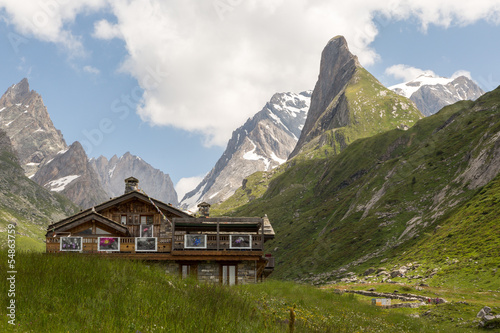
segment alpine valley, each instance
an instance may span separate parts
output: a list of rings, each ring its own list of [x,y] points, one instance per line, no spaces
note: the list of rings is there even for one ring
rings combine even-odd
[[[277,237],[265,244],[276,259],[276,267],[271,277],[323,285],[334,283],[403,283],[436,287],[445,285],[486,290],[500,290],[498,249],[500,242],[500,88],[485,93],[471,80],[463,76],[451,79],[424,77],[387,89],[364,68],[350,51],[345,38],[337,35],[328,42],[321,55],[318,79],[313,91],[275,93],[263,108],[234,131],[225,151],[200,184],[182,198],[178,198],[169,175],[130,153],[118,156],[89,159],[80,143],[66,144],[61,132],[54,127],[40,95],[30,88],[26,79],[8,88],[0,100],[0,226],[4,232],[8,221],[16,221],[27,248],[43,248],[41,236],[47,225],[82,208],[88,208],[122,193],[124,177],[138,177],[142,189],[151,196],[170,204],[192,209],[203,200],[212,204],[211,216],[269,216]]]
[[[497,275],[500,226],[500,88],[482,95],[475,101],[461,101],[443,108],[434,115],[424,118],[411,101],[388,90],[359,65],[341,36],[330,41],[323,51],[318,82],[312,94],[310,110],[297,145],[288,161],[272,171],[255,173],[245,179],[244,184],[233,196],[214,208],[216,214],[238,216],[268,215],[276,231],[276,237],[270,246],[277,262],[273,277],[319,284],[358,282],[401,282],[435,286],[449,283],[458,287],[480,286],[485,289],[499,290],[500,282]]]

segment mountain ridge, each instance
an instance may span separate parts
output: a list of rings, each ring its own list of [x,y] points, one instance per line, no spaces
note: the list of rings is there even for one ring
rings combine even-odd
[[[413,80],[389,87],[392,90],[399,94],[408,98],[414,102],[419,110],[426,116],[432,115],[442,108],[446,106],[462,100],[475,100],[485,93],[476,83],[466,76],[460,76],[451,78],[437,77],[431,74],[423,74]]]
[[[169,175],[164,173],[160,170],[153,167],[141,158],[130,153],[131,152],[127,152],[119,158],[115,154],[109,161],[106,157],[102,156],[95,159],[90,159],[90,163],[93,169],[97,174],[100,181],[109,197],[115,197],[123,194],[124,188],[124,179],[132,176],[138,179],[140,188],[146,192],[150,196],[161,201],[177,206],[178,202],[177,194],[172,181]]]
[[[297,141],[306,117],[310,99],[310,91],[305,91],[298,94],[292,93],[275,93],[262,109],[244,123],[245,124],[235,130],[232,135],[223,154],[212,169],[197,186],[194,190],[187,193],[182,200],[181,204],[184,208],[195,209],[197,204],[203,201],[210,203],[217,203],[226,199],[233,194],[236,189],[240,187],[244,178],[257,170],[270,170],[285,162]]]

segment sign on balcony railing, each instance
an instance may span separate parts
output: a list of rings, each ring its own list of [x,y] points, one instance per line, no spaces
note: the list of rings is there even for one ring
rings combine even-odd
[[[207,235],[189,234],[185,234],[184,237],[184,248],[201,249],[206,249],[207,247]]]
[[[252,249],[252,236],[250,235],[230,235],[230,249]]]
[[[157,238],[155,237],[137,237],[135,240],[135,251],[138,252],[156,252],[157,250]]]
[[[120,251],[120,238],[118,237],[99,237],[98,240],[98,251]]]
[[[82,237],[61,237],[60,246],[60,251],[81,251],[82,249]]]

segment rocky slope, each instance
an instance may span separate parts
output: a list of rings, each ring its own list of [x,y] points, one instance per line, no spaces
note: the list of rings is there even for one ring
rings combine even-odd
[[[244,178],[256,171],[268,171],[285,162],[295,146],[305,121],[310,102],[311,91],[306,91],[299,94],[291,93],[276,93],[260,112],[251,118],[242,126],[234,131],[225,151],[214,167],[194,190],[186,194],[181,203],[184,208],[195,209],[197,204],[204,201],[210,203],[217,203],[226,199],[232,195],[237,188],[241,186]]]
[[[322,53],[318,80],[312,94],[310,109],[302,132],[298,142],[290,156],[290,159],[302,152],[315,151],[319,148],[324,147],[322,153],[330,151],[337,155],[350,143],[359,138],[367,137],[394,128],[406,129],[412,126],[422,115],[411,101],[394,93],[386,88],[360,65],[356,57],[349,51],[347,43],[344,37],[338,36],[329,41]]]
[[[23,79],[19,83],[9,87],[0,100],[0,128],[4,130],[10,138],[27,176],[33,176],[36,172],[41,164],[47,161],[60,151],[67,149],[67,146],[60,131],[55,128],[50,118],[41,96],[33,90],[30,91],[29,83],[27,79]]]
[[[454,79],[438,77],[428,74],[424,74],[411,81],[388,87],[393,91],[414,101],[418,109],[426,116],[434,114],[445,106],[449,105],[462,100],[475,100],[485,93],[473,80],[464,76],[460,76]]]
[[[229,199],[213,211],[239,216],[268,215],[276,232],[276,238],[267,245],[278,258],[275,273],[277,277],[324,283],[336,280],[350,270],[361,274],[369,267],[379,267],[383,263],[393,266],[417,261],[426,263],[425,268],[440,267],[456,258],[453,278],[457,277],[462,266],[472,275],[461,274],[465,284],[476,281],[477,273],[485,277],[485,284],[499,280],[491,279],[491,268],[499,265],[498,256],[493,254],[500,245],[497,208],[500,171],[500,87],[474,101],[463,101],[444,108],[436,114],[423,119],[406,131],[396,129],[354,142],[339,154],[307,159],[294,159],[270,173],[257,173],[247,178],[246,190],[240,189]],[[239,198],[258,193],[252,202],[241,205]],[[438,272],[439,281],[452,281]],[[412,281],[421,283],[428,273]],[[476,263],[469,268],[471,260]]]
[[[104,190],[101,185],[97,174],[89,162],[86,154],[83,148],[79,142],[75,142],[66,150],[61,151],[50,160],[42,164],[37,172],[32,179],[39,184],[50,190],[64,195],[70,199],[76,204],[85,209],[108,200],[109,197]]]
[[[43,240],[47,225],[74,213],[77,211],[77,207],[71,203],[68,199],[56,193],[52,193],[26,177],[24,174],[24,169],[20,166],[18,157],[8,135],[2,130],[0,130],[0,232],[6,235],[7,224],[12,223],[16,223],[16,242],[18,250],[25,249],[44,250]],[[2,237],[0,241],[0,245],[6,244],[6,237]]]
[[[170,203],[174,205],[178,205],[178,200],[176,192],[170,176],[155,168],[140,158],[127,152],[119,158],[115,155],[109,161],[104,155],[96,159],[91,159],[90,163],[96,172],[103,187],[106,191],[109,197],[115,197],[123,194],[124,190],[124,179],[132,176],[140,180],[139,187],[145,191],[148,195],[166,203]]]

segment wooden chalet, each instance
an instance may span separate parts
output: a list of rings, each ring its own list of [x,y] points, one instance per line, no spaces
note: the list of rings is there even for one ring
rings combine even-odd
[[[201,216],[197,218],[170,205],[149,197],[138,189],[139,182],[136,178],[130,177],[125,180],[125,194],[52,224],[48,226],[46,236],[46,253],[74,252],[132,259],[162,261],[168,273],[178,274],[183,277],[191,276],[200,280],[226,284],[251,283],[259,281],[271,273],[274,268],[274,259],[269,255],[264,255],[264,242],[274,238],[274,231],[267,217],[259,218],[209,218],[209,204],[203,203],[199,205]]]

